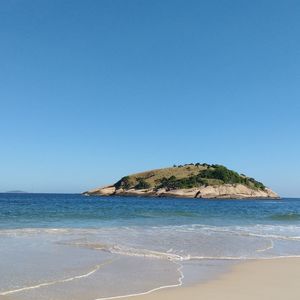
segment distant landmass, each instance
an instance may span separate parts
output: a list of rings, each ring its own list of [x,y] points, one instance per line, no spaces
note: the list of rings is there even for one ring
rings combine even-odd
[[[135,174],[129,175],[122,178],[117,182],[111,185],[98,188],[84,192],[83,195],[114,196],[142,196],[165,197],[202,198],[231,198],[235,199],[254,198],[260,198],[262,199],[271,198],[275,199],[280,198],[279,195],[268,188],[262,183],[252,178],[229,169],[222,165],[201,163],[189,163],[191,164],[180,165],[167,168],[157,169]]]
[[[11,190],[13,191],[8,191],[4,193],[16,193],[23,194],[27,193],[27,192],[20,190]]]

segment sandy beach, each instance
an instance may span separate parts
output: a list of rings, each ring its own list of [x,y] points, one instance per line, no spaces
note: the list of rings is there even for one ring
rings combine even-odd
[[[81,195],[51,195],[26,194],[22,195],[0,195],[2,220],[0,234],[0,300],[88,300],[121,299],[135,300],[190,299],[220,300],[277,299],[300,299],[299,277],[300,273],[300,220],[300,199],[283,199],[271,201],[259,200],[209,200],[177,199],[110,197],[98,199]],[[18,218],[10,218],[12,210]]]
[[[260,260],[242,263],[233,267],[232,271],[225,274],[219,278],[205,283],[189,287],[181,287],[161,290],[146,295],[124,298],[122,299],[151,300],[156,300],[171,299],[178,300],[187,299],[192,300],[197,299],[222,300],[226,299],[235,300],[251,300],[255,299],[272,300],[300,300],[300,284],[299,280],[300,270],[300,258],[281,258],[283,259]]]
[[[162,300],[169,299],[180,300],[184,299],[195,300],[201,299],[218,300],[230,299],[231,300],[261,300],[300,300],[300,286],[299,282],[300,268],[300,258],[284,258],[282,259],[261,260],[242,263],[233,267],[233,269],[219,278],[211,281],[193,286],[173,288],[168,288],[142,295],[127,297],[120,297],[114,299],[156,300]],[[6,300],[12,300],[16,298],[12,297],[0,297],[0,299]]]

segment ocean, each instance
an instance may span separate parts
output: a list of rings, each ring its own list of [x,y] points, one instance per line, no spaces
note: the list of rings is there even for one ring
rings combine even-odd
[[[230,269],[233,264],[252,259],[268,259],[300,256],[300,199],[262,200],[217,200],[159,198],[109,197],[91,197],[75,194],[0,194],[0,299],[41,300],[80,300],[113,299],[120,296],[147,293],[154,290],[172,286],[187,285],[208,280],[216,277]]]

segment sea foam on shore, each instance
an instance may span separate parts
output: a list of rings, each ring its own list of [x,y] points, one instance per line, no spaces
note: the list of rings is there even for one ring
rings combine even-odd
[[[221,275],[239,261],[288,257],[300,257],[300,222],[296,217],[300,212],[300,201],[295,200],[261,201],[211,201],[176,199],[118,199],[102,198],[97,203],[79,195],[23,196],[17,195],[12,205],[11,199],[0,199],[0,295],[1,299],[39,300],[100,299],[136,294],[142,294],[164,288],[203,282]]]

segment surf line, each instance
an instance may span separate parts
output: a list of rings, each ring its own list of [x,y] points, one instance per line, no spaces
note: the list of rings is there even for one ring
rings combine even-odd
[[[178,283],[177,284],[161,286],[147,291],[133,294],[122,295],[109,297],[99,298],[93,300],[108,300],[125,298],[129,297],[133,297],[150,294],[151,293],[160,290],[168,288],[180,287],[183,283],[184,275],[182,271],[183,265],[175,261],[172,261],[173,263],[178,265],[177,272],[179,272],[180,276],[178,279]]]
[[[256,252],[265,252],[266,251],[274,248],[274,244],[273,240],[270,240],[270,245],[268,247],[261,249],[256,250]]]
[[[72,281],[78,279],[80,279],[88,277],[96,272],[101,268],[117,260],[119,258],[108,260],[101,264],[97,265],[96,265],[95,269],[94,269],[89,272],[85,274],[79,275],[72,277],[55,281],[43,283],[33,286],[25,287],[18,289],[7,291],[0,293],[0,296],[4,296],[24,291],[35,289],[42,287],[54,285],[59,283],[63,283]]]

